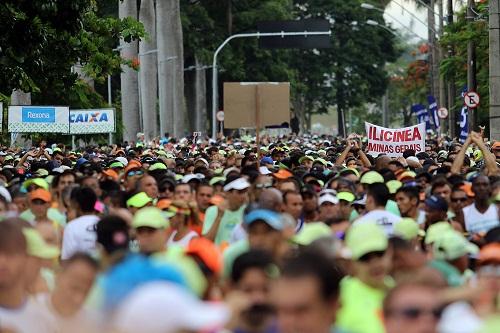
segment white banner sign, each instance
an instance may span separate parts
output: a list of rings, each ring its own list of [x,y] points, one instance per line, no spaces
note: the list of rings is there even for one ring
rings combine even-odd
[[[103,133],[111,133],[115,132],[115,114],[114,109],[88,109],[86,110],[70,110],[69,120],[70,124],[70,134],[80,134]]]
[[[384,154],[390,157],[398,157],[402,156],[405,150],[412,149],[417,153],[425,151],[425,122],[414,126],[396,129],[386,128],[365,122],[366,133],[368,138],[367,152],[373,156],[377,156],[380,154]]]
[[[61,106],[10,106],[8,110],[8,131],[10,132],[27,133],[34,132],[69,133],[69,107]]]

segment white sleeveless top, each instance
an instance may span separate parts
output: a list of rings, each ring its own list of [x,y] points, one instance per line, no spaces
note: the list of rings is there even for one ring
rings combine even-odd
[[[176,229],[171,235],[168,240],[167,242],[167,246],[178,246],[184,248],[186,248],[191,240],[194,238],[198,237],[197,233],[193,231],[191,231],[187,234],[181,239],[176,241],[174,239],[177,233]]]

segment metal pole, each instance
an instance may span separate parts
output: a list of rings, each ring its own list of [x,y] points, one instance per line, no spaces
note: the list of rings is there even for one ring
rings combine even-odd
[[[469,91],[476,90],[476,70],[475,47],[473,40],[469,40],[467,46],[467,90]],[[472,109],[468,108],[469,126],[469,132],[474,131],[477,124],[477,110]],[[473,24],[475,15],[473,9],[474,4],[474,0],[468,0],[467,5],[467,18],[468,24]]]
[[[108,106],[111,107],[112,107],[112,90],[111,79],[111,75],[108,75],[107,85],[108,93]],[[112,145],[113,139],[113,135],[110,131],[110,133],[108,133],[108,144],[111,145]],[[115,116],[116,118],[116,115]],[[115,120],[116,122],[116,119]]]
[[[453,78],[451,77],[448,82],[448,97],[449,119],[449,130],[450,136],[453,140],[456,136],[456,131],[457,125],[456,116],[457,112],[455,109],[455,84]],[[447,0],[447,25],[453,24],[453,0]],[[454,52],[451,46],[448,49],[448,56],[453,56]]]
[[[216,140],[217,132],[217,123],[216,116],[218,104],[218,88],[217,65],[217,57],[219,53],[224,47],[227,44],[233,39],[237,38],[260,37],[279,36],[283,37],[288,36],[306,36],[331,35],[331,31],[309,32],[283,32],[265,33],[248,33],[236,34],[229,37],[221,43],[214,53],[213,57],[212,70],[212,138]]]
[[[489,119],[490,140],[500,140],[500,0],[490,0],[489,5],[490,5],[489,12],[489,115],[490,121]]]

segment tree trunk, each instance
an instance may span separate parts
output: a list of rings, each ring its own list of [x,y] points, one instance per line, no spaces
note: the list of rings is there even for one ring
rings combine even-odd
[[[155,15],[154,0],[141,0],[139,19],[143,24],[148,37],[139,42],[140,63],[139,80],[141,100],[141,107],[143,123],[143,128],[146,140],[150,140],[158,135],[157,116],[157,110],[156,106],[157,100],[157,64],[156,43],[156,34]]]
[[[31,93],[26,93],[20,90],[16,89],[12,91],[10,105],[16,106],[23,105],[31,105]],[[16,134],[12,133],[11,136],[11,146],[14,146],[16,143],[21,146],[26,147],[31,147],[31,140],[23,137],[17,133]]]
[[[180,18],[180,9],[179,0],[163,0],[157,2],[157,32],[158,54],[160,105],[160,121],[162,128],[162,133],[167,131],[177,137],[183,136],[186,128],[185,115],[184,88],[184,76],[183,41],[182,28]]]
[[[196,103],[195,114],[195,123],[194,130],[206,133],[208,128],[207,123],[207,98],[206,69],[202,68],[203,64],[202,65],[196,57],[195,59],[195,64],[196,68],[195,73],[195,99]]]
[[[121,99],[123,130],[123,141],[135,141],[136,135],[140,130],[139,100],[138,89],[138,73],[132,68],[122,64],[121,83]],[[137,2],[134,0],[124,0],[119,2],[119,18],[131,17],[137,20]],[[138,54],[138,45],[137,41],[127,43],[123,40],[120,40],[121,54],[122,58],[132,61],[137,59]]]

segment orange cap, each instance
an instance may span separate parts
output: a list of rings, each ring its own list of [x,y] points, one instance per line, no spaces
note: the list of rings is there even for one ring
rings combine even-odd
[[[160,199],[157,203],[156,207],[162,210],[167,209],[170,207],[170,206],[172,202],[171,200],[164,198],[165,199]]]
[[[194,238],[190,241],[186,250],[186,254],[196,256],[216,275],[219,275],[222,270],[223,262],[221,253],[215,244],[211,241],[202,237]]]
[[[284,169],[280,169],[280,170],[272,175],[278,179],[287,179],[293,177],[293,174],[289,171]]]
[[[494,150],[500,149],[500,141],[498,141],[494,143],[492,147],[493,151]]]
[[[478,259],[481,264],[490,262],[489,263],[493,262],[500,263],[500,244],[496,243],[490,243],[492,244],[488,244],[481,248],[480,253],[479,251]]]
[[[101,172],[104,174],[104,175],[109,177],[116,181],[119,179],[119,176],[117,172],[112,169],[108,169]]]
[[[142,165],[139,161],[135,160],[130,160],[127,165],[125,169],[124,168],[124,172],[125,176],[130,170],[136,169],[140,169],[142,166]]]
[[[40,188],[37,189],[30,192],[30,201],[32,201],[36,199],[39,199],[47,203],[47,202],[51,202],[52,199],[51,194],[50,192],[44,189]]]
[[[470,183],[465,183],[464,185],[460,186],[460,189],[466,193],[468,197],[474,197],[475,195],[473,191],[472,190],[472,184]]]

